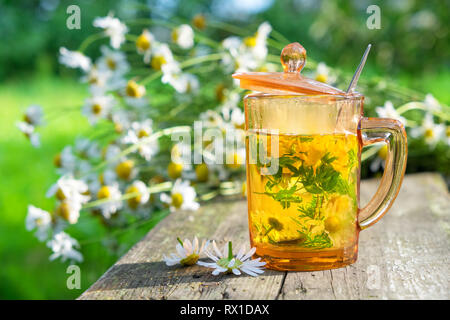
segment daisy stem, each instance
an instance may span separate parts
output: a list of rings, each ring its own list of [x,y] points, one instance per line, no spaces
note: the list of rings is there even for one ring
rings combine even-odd
[[[106,37],[105,33],[104,32],[100,32],[100,33],[93,34],[84,39],[82,43],[80,45],[77,51],[82,52],[83,52],[87,49],[89,45],[98,40]]]
[[[232,247],[232,243],[230,240],[228,243],[228,260],[234,259],[233,258]]]
[[[179,237],[177,237],[177,241],[182,245],[180,246],[184,246],[183,242],[182,241]]]

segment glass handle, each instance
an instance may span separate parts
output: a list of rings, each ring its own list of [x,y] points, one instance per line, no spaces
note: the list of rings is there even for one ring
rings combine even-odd
[[[384,173],[381,179],[380,184],[376,193],[367,205],[359,210],[358,221],[360,228],[364,229],[376,223],[389,209],[392,205],[398,193],[405,173],[407,158],[407,136],[403,124],[397,120],[378,118],[362,118],[359,125],[358,134],[360,135],[363,147],[376,143],[383,142],[387,144],[387,154]]]

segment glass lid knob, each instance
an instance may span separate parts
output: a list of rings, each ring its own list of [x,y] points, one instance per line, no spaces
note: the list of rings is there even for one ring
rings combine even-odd
[[[281,53],[280,57],[283,68],[285,73],[300,73],[306,62],[306,51],[303,46],[298,43],[299,42],[295,42],[289,44],[284,47]]]

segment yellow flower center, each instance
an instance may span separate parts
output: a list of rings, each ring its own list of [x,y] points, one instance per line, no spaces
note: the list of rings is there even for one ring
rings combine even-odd
[[[62,165],[61,158],[61,154],[59,153],[55,155],[53,159],[53,163],[55,166],[56,167],[60,168]]]
[[[240,167],[243,162],[243,157],[236,153],[234,153],[232,157],[232,158],[228,159],[232,161],[227,161],[226,166],[232,169],[236,169],[240,168]]]
[[[192,24],[197,28],[201,30],[205,29],[206,27],[206,18],[205,16],[201,14],[196,14],[192,20]]]
[[[138,133],[138,138],[142,138],[147,137],[150,135],[148,131],[149,130],[141,129],[140,129]]]
[[[256,36],[252,36],[254,37],[246,37],[244,40],[244,44],[248,47],[255,47],[256,45]]]
[[[136,194],[136,196],[128,199],[128,204],[132,209],[136,209],[140,203],[142,198],[142,196],[139,191],[139,189],[135,186],[131,185],[133,186],[128,187],[126,191],[126,194]]]
[[[102,186],[99,190],[97,194],[97,198],[100,199],[106,199],[110,197],[111,195],[111,193],[108,186]]]
[[[139,49],[144,51],[149,49],[151,45],[150,40],[145,34],[142,34],[137,38],[136,43],[136,47]]]
[[[131,97],[136,98],[138,98],[142,97],[145,91],[142,86],[138,85],[135,81],[129,80],[131,81],[128,81],[126,89],[126,94]]]
[[[426,129],[424,134],[425,138],[433,138],[434,134],[434,133],[432,129]]]
[[[378,152],[378,155],[381,159],[386,160],[387,154],[387,145],[382,146]]]
[[[196,264],[200,256],[194,253],[181,260],[180,261],[181,264],[184,265],[188,266]]]
[[[204,182],[208,181],[209,175],[209,170],[207,165],[203,163],[197,166],[196,166],[195,170],[198,182]]]
[[[176,42],[178,39],[179,34],[178,36],[178,30],[176,29],[174,29],[171,34],[172,40],[174,42]]]
[[[67,220],[69,220],[70,214],[70,209],[68,203],[64,202],[63,202],[58,206],[57,211],[57,215],[58,215],[64,219]]]
[[[57,199],[60,199],[58,200],[63,201],[66,197],[64,193],[61,189],[62,188],[58,188],[58,189],[55,195]]]
[[[116,173],[120,179],[127,180],[130,178],[132,171],[134,167],[134,161],[130,160],[126,160],[118,164],[115,169]]]
[[[171,197],[172,201],[171,205],[178,209],[179,208],[180,208],[183,203],[183,198],[182,194],[178,193],[173,193]]]
[[[172,162],[168,164],[168,176],[172,179],[177,179],[177,178],[181,177],[181,175],[183,170],[183,166],[184,165]]]
[[[24,115],[24,118],[23,116],[24,121],[30,124],[33,124],[33,121],[31,119],[28,115]]]
[[[167,62],[164,56],[154,56],[151,60],[151,67],[156,70],[161,70],[162,66],[167,63]]]
[[[100,114],[102,110],[102,106],[99,104],[93,104],[92,106],[92,110],[93,114],[97,114],[96,115]]]
[[[321,82],[326,83],[328,79],[327,75],[323,74],[318,74],[315,79],[317,81]]]
[[[109,57],[107,58],[106,59],[106,63],[108,67],[112,70],[115,70],[117,66],[116,61],[113,61],[115,60]]]
[[[115,132],[119,134],[123,132],[123,128],[122,124],[121,124],[117,122],[114,123],[114,128]]]

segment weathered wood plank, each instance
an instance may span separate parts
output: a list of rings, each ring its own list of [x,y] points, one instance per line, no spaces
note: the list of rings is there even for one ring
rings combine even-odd
[[[228,275],[215,277],[211,275],[210,270],[196,266],[187,268],[167,267],[162,260],[162,254],[173,251],[176,236],[207,238],[223,243],[229,240],[238,245],[248,243],[248,225],[245,201],[228,201],[206,205],[195,213],[177,212],[169,216],[152,230],[80,297],[80,299],[355,299],[428,298],[449,299],[449,287],[450,198],[444,182],[437,174],[419,174],[406,177],[396,203],[387,215],[373,227],[361,232],[359,260],[353,265],[339,269],[316,272],[279,272],[268,270],[260,277],[237,276]],[[363,181],[361,199],[364,204],[373,194],[377,186],[377,180]]]

